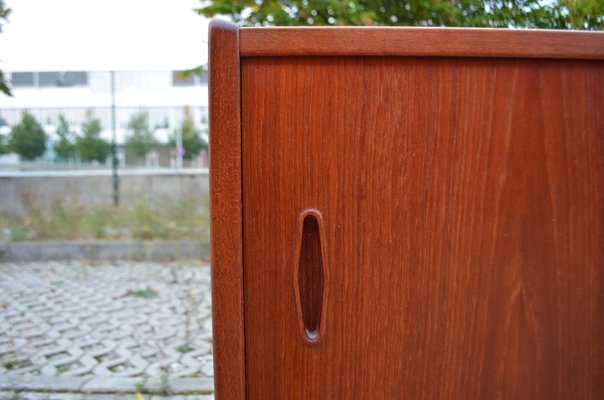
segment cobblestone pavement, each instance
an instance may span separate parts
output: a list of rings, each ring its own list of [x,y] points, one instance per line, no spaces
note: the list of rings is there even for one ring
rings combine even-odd
[[[44,262],[20,264],[0,264],[0,398],[81,399],[121,398],[116,393],[131,393],[124,398],[133,398],[133,392],[150,393],[155,398],[181,395],[185,398],[211,399],[213,391],[213,374],[210,307],[210,270],[207,264],[192,261],[183,263],[138,263],[126,262],[93,264],[84,262]]]

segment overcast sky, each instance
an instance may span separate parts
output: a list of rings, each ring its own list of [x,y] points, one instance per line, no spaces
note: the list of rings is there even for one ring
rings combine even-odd
[[[207,38],[208,20],[194,13],[192,9],[200,4],[196,0],[7,0],[5,4],[13,10],[0,35],[0,68],[6,71],[57,70],[168,70],[191,68],[207,62]]]

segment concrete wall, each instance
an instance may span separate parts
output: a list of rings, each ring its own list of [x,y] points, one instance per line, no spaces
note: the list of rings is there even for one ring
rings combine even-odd
[[[112,205],[112,178],[110,170],[94,171],[0,172],[0,209],[4,212],[14,214],[24,214],[31,208],[50,210],[56,202],[65,206],[80,205],[95,205],[108,206]],[[122,171],[119,175],[120,194],[121,204],[127,206],[142,198],[155,202],[184,198],[202,198],[208,196],[209,186],[207,170],[142,170],[140,171]]]

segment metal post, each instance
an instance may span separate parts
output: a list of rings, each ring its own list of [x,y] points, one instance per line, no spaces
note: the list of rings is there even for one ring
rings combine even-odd
[[[113,194],[113,202],[114,206],[119,205],[119,180],[117,172],[118,166],[117,152],[116,143],[116,116],[115,93],[115,71],[110,71],[111,79],[111,113],[112,135],[111,151],[112,159],[112,172]]]
[[[177,130],[176,141],[177,168],[180,169],[184,168],[183,167],[183,158],[184,150],[182,140],[182,128],[181,128]]]

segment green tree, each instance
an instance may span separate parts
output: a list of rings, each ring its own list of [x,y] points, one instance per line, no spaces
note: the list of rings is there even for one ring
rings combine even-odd
[[[58,157],[63,160],[67,160],[75,158],[77,154],[77,147],[76,143],[77,137],[75,133],[71,130],[68,122],[63,115],[59,115],[59,126],[57,127],[56,134],[58,139],[54,145],[54,149]]]
[[[128,125],[128,132],[125,143],[127,151],[138,158],[143,158],[154,148],[159,144],[154,135],[155,132],[149,127],[149,116],[147,112],[143,111],[132,115]]]
[[[190,160],[195,156],[197,156],[202,149],[207,149],[207,143],[202,139],[201,135],[202,131],[197,128],[194,121],[189,108],[185,107],[183,111],[183,121],[180,130],[182,137],[182,144],[185,151],[184,158]],[[170,145],[175,148],[176,145],[176,137],[179,131],[175,131],[170,140]]]
[[[576,28],[581,29],[600,30],[604,29],[604,1],[600,0],[559,0],[561,8],[559,18],[564,21],[566,27]]]
[[[2,21],[8,21],[8,17],[11,12],[10,8],[6,7],[4,0],[0,0],[0,33],[2,30]],[[3,73],[0,69],[0,92],[10,96],[12,95],[10,89],[7,84]]]
[[[25,160],[32,160],[44,154],[46,142],[46,134],[42,127],[31,113],[25,111],[22,115],[21,121],[17,124],[13,126],[11,130],[8,144],[10,149],[18,154]]]
[[[604,28],[604,2],[600,0],[555,0],[551,1],[533,0],[411,0],[405,1],[375,0],[217,0],[210,2],[203,1],[198,13],[207,16],[228,15],[237,23],[244,26],[281,25],[394,25],[440,26],[553,28],[564,29],[592,29],[596,30]]]
[[[10,152],[10,148],[8,144],[9,135],[0,135],[0,155],[9,153]]]
[[[79,155],[82,161],[97,161],[101,163],[105,161],[110,151],[110,144],[105,140],[100,137],[101,128],[101,124],[99,119],[95,117],[92,110],[88,110],[86,113],[86,117],[81,127],[82,135],[77,138],[76,143]]]

